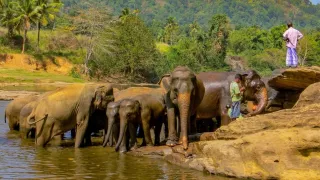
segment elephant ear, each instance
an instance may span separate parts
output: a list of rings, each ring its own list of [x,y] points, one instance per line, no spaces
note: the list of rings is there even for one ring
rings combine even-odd
[[[114,97],[114,90],[112,86],[113,85],[107,84],[105,85],[98,85],[95,89],[95,95],[94,95],[96,100],[99,101],[106,100],[113,101]]]
[[[163,75],[158,83],[159,84],[161,88],[165,89],[166,92],[170,91],[171,77],[171,75],[170,74],[166,74],[164,75]]]

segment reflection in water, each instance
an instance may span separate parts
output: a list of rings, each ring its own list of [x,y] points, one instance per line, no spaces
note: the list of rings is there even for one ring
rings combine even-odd
[[[19,133],[9,132],[8,125],[4,123],[4,109],[9,102],[0,101],[0,178],[9,179],[40,179],[44,178],[55,179],[83,179],[87,178],[100,179],[161,179],[180,179],[184,180],[195,179],[204,179],[225,180],[226,178],[211,176],[204,173],[182,168],[172,165],[160,159],[140,157],[134,157],[123,154],[116,153],[113,148],[103,148],[99,146],[79,149],[75,149],[72,147],[61,147],[35,148],[33,140],[20,140]]]

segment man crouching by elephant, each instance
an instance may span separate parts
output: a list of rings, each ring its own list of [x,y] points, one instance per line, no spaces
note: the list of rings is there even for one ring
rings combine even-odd
[[[77,131],[76,133],[75,148],[79,148],[83,141],[89,122],[90,115],[97,109],[106,109],[108,103],[114,100],[112,85],[84,84],[75,84],[61,89],[54,93],[42,98],[29,116],[27,120],[29,124],[36,124],[36,136],[35,141],[37,146],[41,146],[43,147],[55,136],[71,130],[75,127]]]

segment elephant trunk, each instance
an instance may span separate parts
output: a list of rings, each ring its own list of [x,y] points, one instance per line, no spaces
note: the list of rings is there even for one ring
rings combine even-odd
[[[182,141],[182,145],[185,151],[186,150],[188,149],[188,128],[190,116],[190,111],[191,95],[188,91],[187,93],[183,93],[178,95],[178,103],[180,114],[181,135],[180,136]]]
[[[105,147],[109,141],[110,136],[112,132],[112,130],[115,120],[114,118],[108,118],[107,133],[105,133],[104,141],[103,143],[103,147]]]
[[[266,87],[262,87],[264,88],[261,88],[259,92],[257,92],[256,98],[258,102],[258,104],[256,110],[249,114],[252,116],[258,115],[258,114],[262,113],[265,109],[268,103],[268,96]]]
[[[127,123],[123,124],[125,123],[120,123],[120,128],[119,137],[117,143],[115,147],[115,150],[118,151],[121,143],[122,143],[124,137],[126,133],[127,127]]]

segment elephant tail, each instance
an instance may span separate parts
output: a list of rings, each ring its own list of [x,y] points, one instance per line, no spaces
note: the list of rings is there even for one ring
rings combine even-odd
[[[31,120],[35,120],[35,116],[36,115],[32,114],[27,118],[27,123],[30,125],[36,124],[38,122],[45,120],[48,116],[48,114],[47,114],[42,118],[33,122],[29,121]]]
[[[6,124],[6,111],[4,114],[4,121]]]

